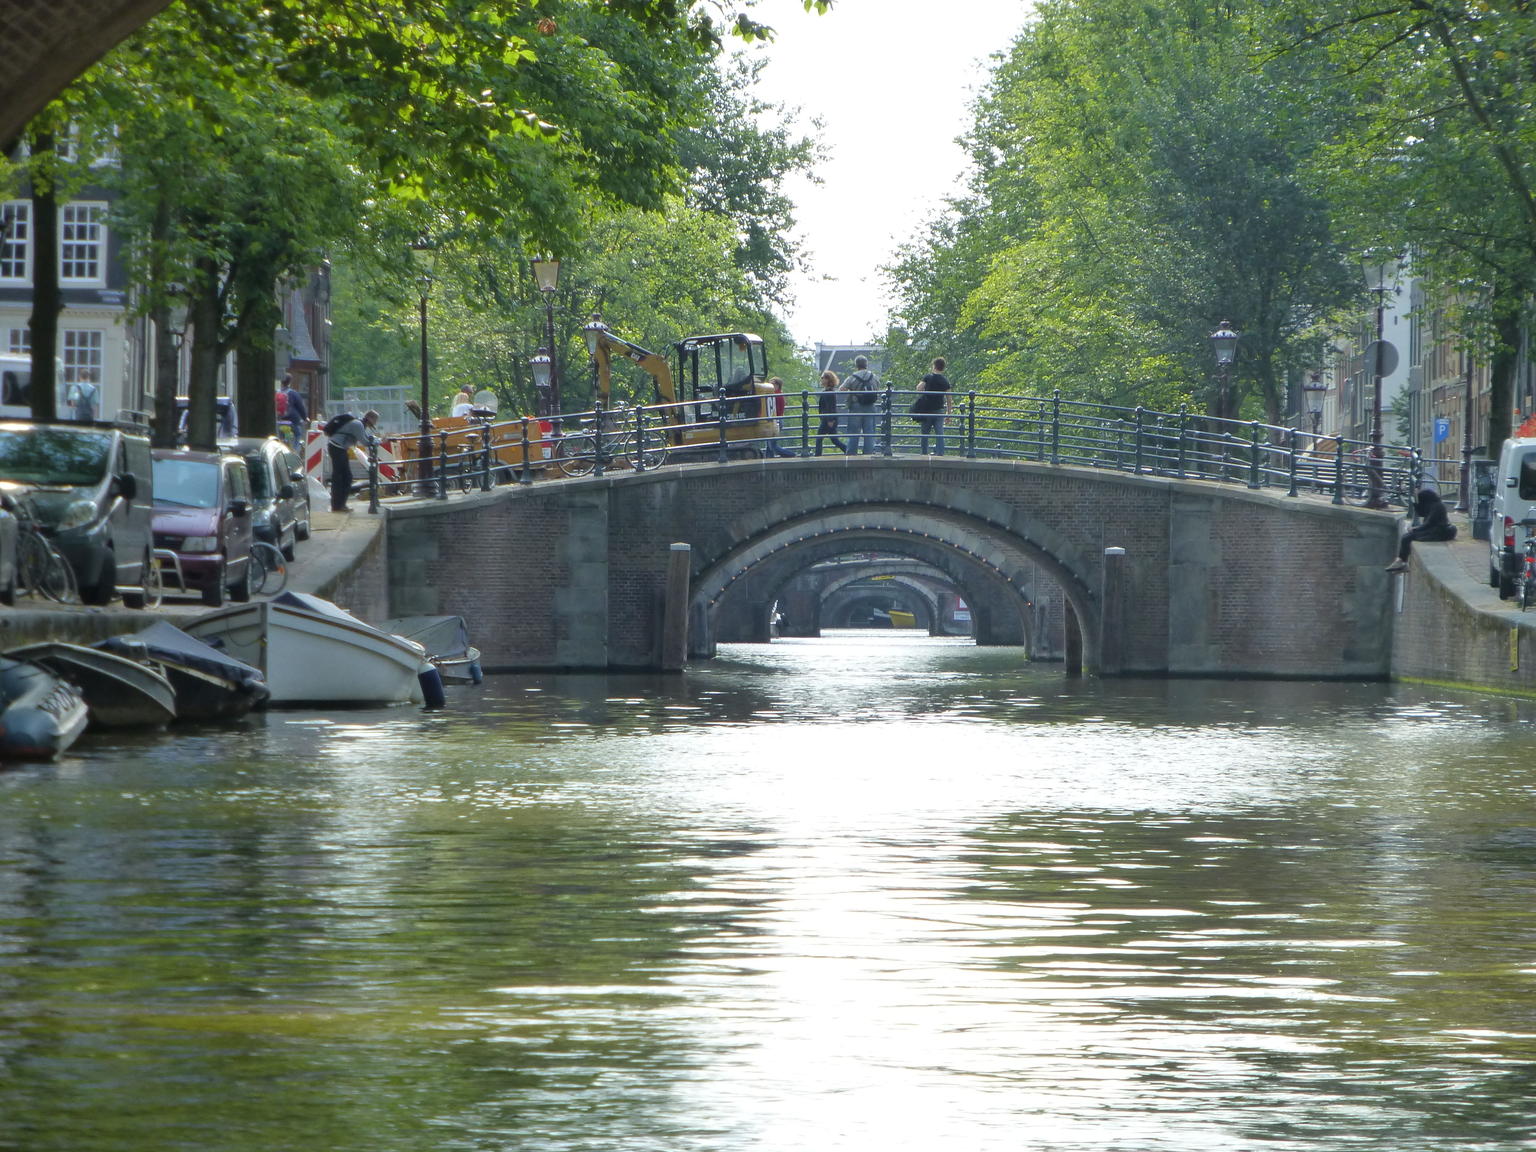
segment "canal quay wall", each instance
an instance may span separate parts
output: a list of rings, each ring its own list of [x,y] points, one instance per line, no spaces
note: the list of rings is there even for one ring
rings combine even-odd
[[[1327,608],[1344,583],[1341,612],[1362,613],[1371,626],[1352,633],[1383,636],[1386,655],[1379,669],[1336,673],[1536,696],[1536,611],[1522,613],[1487,585],[1487,542],[1474,540],[1464,519],[1455,543],[1415,545],[1406,574],[1395,577],[1382,571],[1402,522],[1386,515],[1235,489],[1215,493],[1236,504],[1220,504],[1197,484],[1177,484],[1163,496],[1175,506],[1171,553],[1182,557],[1162,585],[1171,588],[1164,625],[1187,635],[1184,660],[1239,655],[1241,672],[1178,670],[1181,675],[1291,675],[1298,650],[1338,650],[1341,632]],[[659,642],[668,540],[644,519],[662,510],[660,484],[632,492],[633,480],[604,479],[506,488],[439,501],[389,503],[374,517],[360,503],[343,515],[317,508],[312,539],[299,544],[288,587],[323,595],[370,622],[411,614],[451,613],[464,616],[490,668],[603,667],[610,663],[609,613],[626,616],[629,642],[649,654]],[[24,600],[16,610],[0,610],[0,649],[52,638],[85,644],[141,628],[158,616],[176,623],[207,611],[197,600],[171,597],[156,613],[113,608],[43,606]],[[1222,599],[1275,607],[1269,626],[1245,630],[1224,648],[1198,642],[1233,615]],[[1271,584],[1278,555],[1312,548],[1325,540],[1314,560],[1333,559],[1327,576]],[[1144,521],[1136,537],[1114,538],[1131,553],[1157,549]],[[626,558],[643,560],[633,572],[611,571]],[[1144,594],[1149,579],[1135,572],[1130,581]],[[1089,520],[1102,514],[1078,507],[1074,514]],[[615,506],[616,486],[632,493]],[[1262,664],[1270,653],[1279,653],[1275,667]]]
[[[1396,579],[1393,593],[1395,621],[1391,676],[1394,680],[1487,690],[1536,697],[1536,611],[1523,611],[1512,601],[1501,601],[1489,580],[1489,542],[1473,539],[1466,518],[1458,518],[1458,539],[1450,543],[1416,543],[1411,551],[1408,570]]]

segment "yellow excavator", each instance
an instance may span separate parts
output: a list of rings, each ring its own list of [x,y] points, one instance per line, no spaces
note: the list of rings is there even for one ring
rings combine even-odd
[[[757,454],[765,441],[778,435],[775,391],[769,384],[766,351],[762,337],[751,333],[726,333],[686,337],[674,345],[676,373],[667,359],[617,335],[596,316],[582,330],[596,369],[596,400],[605,410],[605,455],[622,464],[635,459],[636,448],[641,448],[645,468],[665,461],[668,450],[718,451],[723,443],[728,454]],[[652,378],[659,408],[638,427],[623,411],[612,408],[611,370],[615,357],[635,364]],[[585,444],[568,433],[562,446],[563,468],[570,473],[574,462],[595,455],[595,445]],[[676,382],[681,380],[685,394],[680,400]],[[590,429],[576,435],[590,438]]]

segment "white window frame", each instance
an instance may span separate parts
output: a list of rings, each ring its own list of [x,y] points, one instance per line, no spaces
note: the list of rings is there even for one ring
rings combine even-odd
[[[98,393],[98,412],[100,408],[100,395],[104,379],[106,335],[104,330],[97,328],[70,328],[61,330],[60,336],[63,358],[62,383],[67,390],[69,385],[85,380],[97,386]]]
[[[0,201],[0,213],[14,222],[19,221],[19,235],[13,236],[8,233],[3,247],[0,252],[11,254],[9,260],[0,262],[0,283],[11,284],[29,284],[31,280],[31,263],[33,247],[33,233],[31,217],[31,202],[26,200]],[[20,275],[16,274],[15,267],[7,269],[6,264],[19,265]]]
[[[30,327],[6,328],[5,337],[5,353],[9,355],[31,355]]]
[[[59,264],[61,285],[81,285],[104,286],[106,278],[107,248],[106,203],[95,201],[74,201],[60,207],[59,228]]]

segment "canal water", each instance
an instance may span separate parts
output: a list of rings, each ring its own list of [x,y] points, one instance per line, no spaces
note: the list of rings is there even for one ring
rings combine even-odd
[[[1367,1150],[1514,1150],[1536,1140],[1536,713],[1528,703],[1389,685],[1171,681],[1080,682],[959,641],[853,633],[740,648],[684,676],[506,676],[454,692],[451,712],[274,713],[233,729],[89,742],[62,763],[0,773],[0,1149],[4,1152],[671,1152]]]

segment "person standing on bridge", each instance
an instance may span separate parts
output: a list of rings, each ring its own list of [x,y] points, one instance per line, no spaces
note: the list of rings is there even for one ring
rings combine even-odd
[[[773,391],[767,399],[769,405],[768,418],[772,421],[776,434],[768,439],[765,448],[767,455],[778,457],[796,457],[798,453],[780,446],[778,433],[781,429],[781,421],[786,408],[786,401],[783,389],[784,382],[781,377],[774,376],[767,382]]]
[[[877,375],[869,369],[867,357],[861,355],[855,358],[855,370],[841,383],[840,390],[849,393],[848,410],[848,454],[862,454],[874,454],[876,429],[878,416],[877,406],[880,398],[881,383]]]
[[[342,423],[331,431],[327,446],[331,469],[331,511],[346,512],[352,484],[351,452],[354,447],[365,446],[377,442],[373,430],[379,419],[379,413],[370,409],[361,419],[353,418]]]
[[[838,400],[839,378],[835,372],[828,370],[822,373],[820,379],[821,390],[818,394],[818,411],[819,421],[814,452],[816,456],[822,455],[824,439],[830,438],[832,444],[846,455],[848,451],[847,445],[838,437]]]
[[[927,455],[930,432],[935,440],[935,454],[942,457],[945,453],[944,423],[949,410],[951,385],[945,374],[946,360],[941,357],[933,360],[930,373],[924,376],[918,384],[918,395],[909,410],[918,424],[920,431],[920,454]]]

